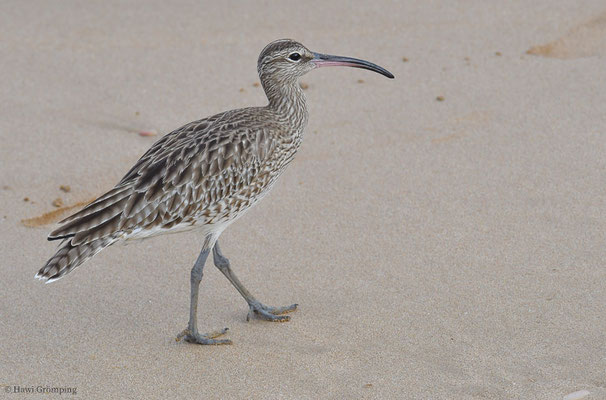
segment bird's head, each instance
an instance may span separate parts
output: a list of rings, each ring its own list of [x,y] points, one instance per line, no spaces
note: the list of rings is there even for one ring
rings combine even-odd
[[[263,49],[258,60],[258,71],[262,80],[270,79],[279,84],[284,84],[295,83],[297,79],[315,68],[327,66],[347,66],[366,69],[379,73],[389,78],[395,78],[390,72],[375,64],[362,60],[353,58],[329,55],[317,53],[311,51],[301,44],[293,40],[287,39],[282,39],[271,42]]]

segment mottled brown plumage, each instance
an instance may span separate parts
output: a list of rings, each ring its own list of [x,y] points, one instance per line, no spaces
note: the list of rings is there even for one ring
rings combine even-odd
[[[64,275],[105,247],[121,239],[132,239],[152,236],[172,230],[202,229],[208,236],[207,247],[212,245],[222,230],[265,195],[277,178],[292,159],[301,142],[301,136],[307,120],[307,112],[301,88],[294,86],[289,97],[274,98],[273,106],[248,108],[229,111],[190,123],[164,136],[149,149],[114,188],[75,214],[60,222],[61,226],[49,235],[49,240],[66,239],[66,243],[38,274],[42,279],[54,280]],[[69,257],[79,252],[65,250],[85,246],[92,248],[84,252],[90,256]]]
[[[364,61],[313,53],[300,44],[290,40],[280,40],[270,43],[262,52],[258,61],[258,71],[269,102],[266,107],[254,107],[228,111],[190,123],[164,136],[147,151],[114,188],[75,214],[60,222],[60,226],[49,235],[48,240],[64,239],[60,249],[35,276],[49,282],[60,278],[103,249],[117,241],[147,237],[171,231],[198,229],[202,231],[204,239],[202,252],[206,254],[214,248],[216,265],[221,269],[222,256],[216,242],[223,230],[263,197],[293,158],[300,145],[304,128],[307,122],[307,110],[303,93],[297,82],[298,77],[321,65],[347,65],[370,69],[391,77],[388,71]],[[233,275],[228,265],[222,270],[251,305],[256,302]],[[274,314],[291,309],[274,309]],[[197,285],[195,291],[197,306]],[[192,282],[192,300],[194,291]]]

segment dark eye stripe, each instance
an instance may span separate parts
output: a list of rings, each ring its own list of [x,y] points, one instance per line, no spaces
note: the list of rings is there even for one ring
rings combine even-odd
[[[298,53],[293,53],[289,55],[289,59],[294,61],[298,61],[301,57],[302,56]]]

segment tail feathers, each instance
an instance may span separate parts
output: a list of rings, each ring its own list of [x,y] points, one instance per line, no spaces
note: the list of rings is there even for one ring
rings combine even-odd
[[[59,222],[59,224],[64,225],[78,219],[80,219],[88,215],[104,209],[124,198],[129,196],[132,190],[129,186],[121,186],[114,188],[103,195],[84,207],[83,209]],[[50,236],[54,236],[52,232]]]
[[[114,237],[103,237],[84,244],[72,245],[72,239],[66,239],[54,256],[49,259],[44,266],[38,272],[35,277],[48,283],[61,278],[106,247],[114,243],[117,239]]]
[[[123,212],[125,205],[129,199],[131,189],[127,187],[125,188],[115,188],[90,204],[83,209],[60,222],[61,226],[49,234],[48,240],[53,240],[69,238],[82,232],[90,230],[105,223],[110,220],[114,219]]]

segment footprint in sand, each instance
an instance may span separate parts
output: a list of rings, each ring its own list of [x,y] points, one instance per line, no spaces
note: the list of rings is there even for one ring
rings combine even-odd
[[[542,45],[532,46],[526,53],[531,55],[535,55],[552,58],[569,59],[596,56],[606,56],[606,12],[587,22],[577,26],[571,30],[565,35],[555,41]]]
[[[69,212],[83,207],[87,205],[96,199],[96,197],[91,198],[91,199],[79,202],[72,205],[64,206],[57,209],[43,214],[39,216],[25,219],[21,220],[22,224],[27,227],[35,227],[47,225],[55,222],[59,220]]]

